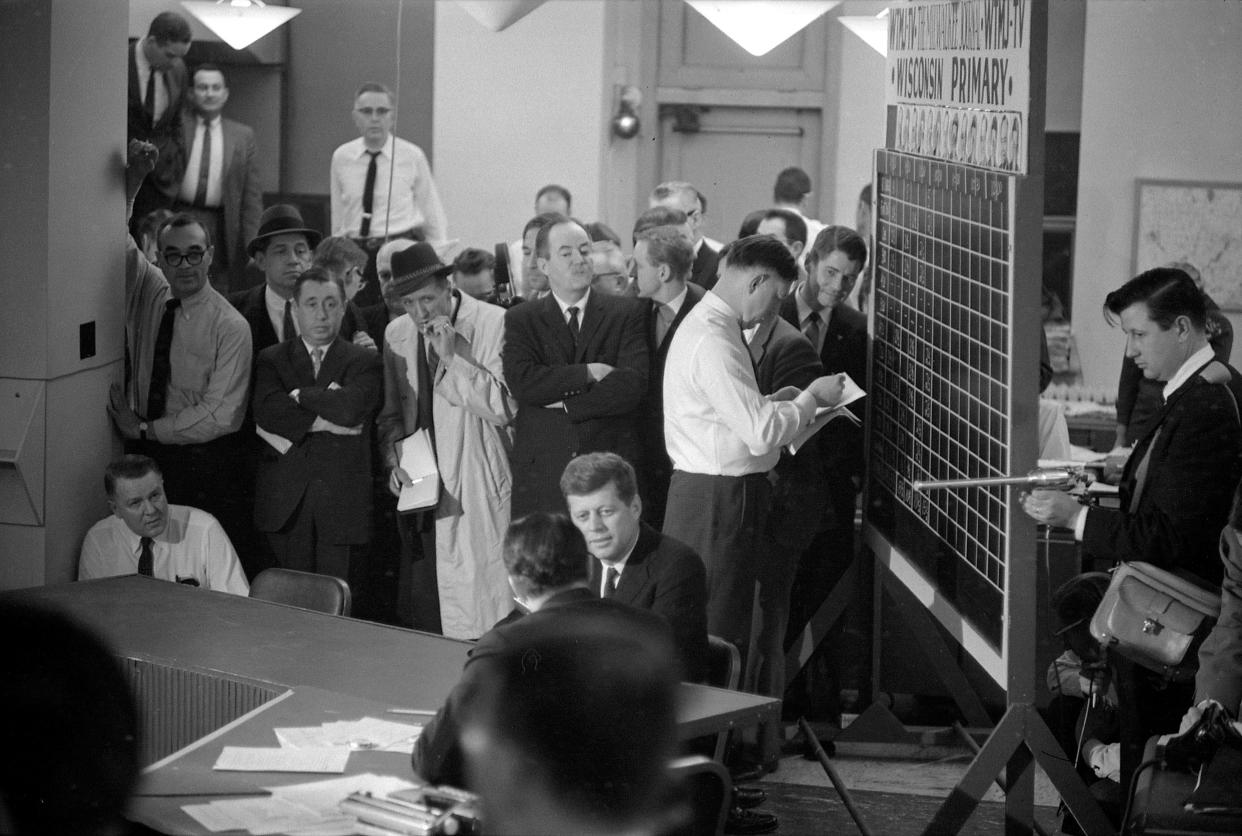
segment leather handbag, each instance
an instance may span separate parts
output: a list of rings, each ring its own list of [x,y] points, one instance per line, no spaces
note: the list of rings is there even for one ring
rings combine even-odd
[[[1185,680],[1193,677],[1198,666],[1197,649],[1219,617],[1221,602],[1219,594],[1172,572],[1144,562],[1123,562],[1113,571],[1109,585],[1091,620],[1090,631],[1105,649],[1113,650],[1145,668],[1162,674],[1172,680]]]

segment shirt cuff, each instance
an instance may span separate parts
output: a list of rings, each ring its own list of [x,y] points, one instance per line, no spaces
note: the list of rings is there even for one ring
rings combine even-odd
[[[1078,511],[1074,519],[1073,525],[1075,541],[1080,542],[1083,540],[1085,529],[1087,514],[1089,509],[1085,507]]]

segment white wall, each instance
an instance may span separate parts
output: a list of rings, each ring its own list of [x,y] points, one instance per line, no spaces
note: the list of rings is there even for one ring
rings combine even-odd
[[[1132,260],[1135,216],[1134,197],[1136,177],[1239,182],[1242,178],[1242,98],[1237,79],[1242,78],[1242,3],[1174,0],[1117,0],[1087,4],[1077,242],[1075,258],[1074,324],[1086,385],[1115,388],[1124,343],[1119,332],[1108,328],[1099,314],[1105,295],[1135,275]],[[1235,316],[1235,331],[1242,321]]]
[[[434,126],[435,174],[448,217],[449,237],[462,239],[462,244],[490,249],[495,242],[516,239],[532,213],[535,191],[547,182],[561,183],[573,193],[573,214],[587,221],[600,217],[601,150],[607,146],[606,117],[612,83],[604,78],[605,7],[602,0],[551,0],[499,34],[485,29],[455,3],[441,0],[436,5]]]
[[[832,36],[838,37],[840,46],[837,55],[829,54],[829,85],[837,88],[829,94],[828,101],[839,103],[835,118],[825,118],[825,125],[836,124],[835,152],[823,161],[827,181],[833,184],[832,194],[819,195],[820,206],[831,208],[819,218],[826,223],[854,227],[858,194],[862,186],[871,181],[874,149],[883,146],[885,125],[885,58],[835,20],[830,25],[840,32],[830,31],[829,47],[832,51]],[[854,0],[843,5],[841,15],[874,15],[883,9],[888,3]]]

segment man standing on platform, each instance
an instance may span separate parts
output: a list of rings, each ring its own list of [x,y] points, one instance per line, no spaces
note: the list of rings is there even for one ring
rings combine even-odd
[[[115,384],[110,394],[109,412],[129,451],[144,454],[158,461],[170,493],[217,516],[234,542],[246,542],[247,508],[238,499],[239,487],[233,464],[243,446],[237,433],[245,416],[253,346],[244,320],[207,281],[214,248],[207,232],[192,216],[181,214],[168,219],[158,230],[159,268],[151,264],[130,240],[127,256],[126,307],[127,366],[124,387]],[[131,197],[155,162],[153,146],[132,142],[127,182]]]
[[[769,236],[755,235],[733,243],[716,287],[686,316],[670,347],[664,382],[665,441],[674,467],[663,531],[688,545],[704,559],[708,574],[708,631],[734,643],[745,656],[749,639],[757,563],[762,559],[762,537],[772,497],[767,475],[779,458],[780,450],[811,422],[818,406],[832,406],[840,400],[843,382],[839,376],[820,377],[790,400],[761,395],[742,331],[771,315],[798,276],[797,265],[787,249]]]
[[[82,545],[78,574],[79,580],[138,574],[206,589],[246,596],[249,588],[230,540],[218,522],[209,514],[196,508],[180,505],[170,505],[165,494],[162,475],[154,459],[139,455],[127,455],[107,465],[104,477],[109,506],[113,515],[95,524],[88,532]]]
[[[256,430],[266,443],[259,462],[255,493],[255,524],[267,535],[279,567],[333,575],[354,584],[351,576],[353,549],[368,542],[370,533],[371,425],[382,395],[382,369],[377,353],[338,338],[345,305],[343,286],[324,271],[314,267],[297,278],[294,297],[300,337],[266,348],[257,357],[253,407]]]
[[[128,139],[152,143],[159,153],[153,169],[134,198],[133,223],[139,222],[151,211],[170,206],[178,190],[185,167],[185,147],[182,143],[182,110],[187,94],[187,76],[184,58],[191,43],[191,30],[185,18],[174,12],[162,12],[151,21],[146,37],[130,42],[128,53],[128,88],[127,129]]]
[[[670,181],[658,185],[650,195],[649,207],[659,206],[684,212],[687,217],[691,234],[691,243],[695,254],[690,280],[706,289],[711,289],[717,280],[717,252],[705,239],[703,231],[706,201],[701,192],[688,182]]]
[[[701,286],[688,282],[694,252],[687,238],[675,227],[655,227],[639,233],[633,252],[633,268],[639,297],[651,300],[649,352],[651,359],[647,395],[640,413],[644,445],[643,460],[644,519],[656,528],[662,527],[672,467],[664,441],[663,378],[672,337],[688,313],[702,298],[705,292]]]
[[[246,244],[257,232],[262,211],[262,196],[254,132],[250,127],[221,116],[229,92],[223,72],[214,64],[202,64],[195,69],[189,94],[194,116],[183,120],[183,145],[187,153],[186,165],[174,209],[194,215],[205,226],[216,245],[211,276],[226,290],[231,285],[240,285],[248,259]]]
[[[376,278],[375,254],[385,241],[395,238],[408,238],[436,243],[446,240],[447,222],[426,156],[418,146],[397,137],[392,133],[396,115],[396,103],[390,90],[382,84],[367,82],[360,87],[355,97],[353,115],[360,137],[338,147],[332,155],[330,170],[331,234],[351,237],[369,254],[369,260],[358,305],[369,305],[380,300]]]
[[[633,299],[591,292],[590,239],[578,223],[564,217],[543,226],[535,237],[538,266],[550,281],[550,295],[512,307],[505,312],[504,377],[519,405],[516,422],[512,516],[516,518],[535,511],[558,509],[564,505],[558,482],[568,461],[581,453],[608,450],[637,461],[639,453],[636,412],[646,392],[648,360],[645,305]]]
[[[412,553],[419,551],[414,541],[422,533],[422,558],[403,566],[402,586],[410,589],[415,627],[455,638],[477,639],[511,609],[511,597],[500,555],[505,531],[509,524],[511,425],[516,406],[505,385],[501,357],[504,334],[504,309],[477,300],[453,288],[448,277],[453,267],[441,263],[431,244],[420,242],[392,256],[392,294],[401,299],[407,315],[391,321],[385,333],[384,365],[385,369],[384,402],[378,421],[381,450],[390,473],[390,490],[396,495],[413,482],[399,461],[399,442],[417,430],[428,430],[436,452],[441,488],[437,508],[397,518],[404,540]]]

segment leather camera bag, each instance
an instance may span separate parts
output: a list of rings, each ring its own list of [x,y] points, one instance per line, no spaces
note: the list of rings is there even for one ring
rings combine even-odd
[[[1184,680],[1193,677],[1197,667],[1197,649],[1219,617],[1221,602],[1219,594],[1183,577],[1145,562],[1134,561],[1120,564],[1113,572],[1109,586],[1091,621],[1090,632],[1104,647],[1122,655],[1140,665],[1174,680]]]

